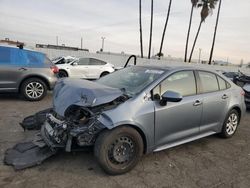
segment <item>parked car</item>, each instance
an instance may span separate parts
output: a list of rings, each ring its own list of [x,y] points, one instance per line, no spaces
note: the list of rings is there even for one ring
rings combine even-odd
[[[233,80],[234,83],[243,88],[243,89],[245,93],[245,101],[247,108],[250,108],[250,76],[248,76],[244,74],[241,72],[239,72],[239,76],[235,76]]]
[[[75,60],[79,59],[78,58],[70,56],[67,56],[63,57],[59,57],[52,59],[52,62],[57,65],[62,64],[66,64],[70,63]]]
[[[47,90],[52,90],[57,80],[58,68],[47,58],[45,54],[31,50],[21,49],[15,47],[5,46],[0,46],[0,92],[12,92],[19,93],[26,99],[30,101],[36,101],[40,100],[46,96]]]
[[[235,77],[239,76],[241,74],[238,72],[223,72],[222,74],[227,77],[232,81],[233,81]]]
[[[67,77],[76,78],[93,79],[97,79],[110,73],[114,72],[114,67],[113,65],[102,60],[97,59],[93,58],[82,58],[78,59],[66,64],[59,64],[57,65],[59,69],[59,77]]]
[[[245,112],[244,93],[242,89],[223,76],[213,72],[194,68],[176,67],[170,67],[162,68],[154,66],[132,66],[117,71],[94,82],[78,79],[63,79],[58,82],[54,90],[53,103],[53,109],[48,109],[44,116],[40,134],[30,147],[37,154],[31,156],[31,149],[27,152],[28,161],[24,151],[19,154],[15,147],[7,152],[5,159],[6,163],[13,165],[17,168],[28,167],[38,163],[56,153],[60,148],[68,152],[87,146],[94,146],[94,154],[101,167],[109,174],[121,174],[129,171],[137,164],[143,154],[159,151],[214,134],[219,134],[225,138],[232,137],[235,133],[242,117]],[[19,159],[21,154],[23,160],[15,160],[15,157]],[[38,156],[38,148],[43,149]]]

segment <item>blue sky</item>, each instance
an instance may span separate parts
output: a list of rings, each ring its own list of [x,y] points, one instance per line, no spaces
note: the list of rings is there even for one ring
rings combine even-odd
[[[45,0],[41,1],[35,0],[0,0],[0,38],[7,37],[14,40],[24,41],[30,45],[37,43],[56,44],[56,36],[59,36],[59,43],[69,45],[80,47],[80,38],[83,37],[83,44],[85,48],[89,48],[93,53],[101,48],[101,37],[105,35],[105,51],[119,52],[123,51],[127,53],[139,54],[138,2],[137,0],[71,0]],[[250,4],[250,0],[242,0],[236,3],[232,0],[222,0],[221,16],[218,31],[214,55],[214,59],[227,61],[227,57],[232,63],[238,63],[243,59],[245,63],[250,61],[250,49],[249,45],[250,39],[250,13],[249,15]],[[166,34],[163,50],[163,54],[177,57],[183,57],[187,30],[191,5],[190,0],[173,0],[172,8],[169,23]],[[194,58],[198,58],[198,53],[200,47],[202,50],[202,59],[207,60],[212,40],[217,9],[208,17],[201,30],[194,53]],[[154,53],[158,52],[168,4],[168,0],[154,0],[154,6],[155,17],[154,15],[153,44]],[[143,27],[144,53],[148,54],[149,27],[150,21],[150,0],[143,0]],[[190,42],[190,47],[199,23],[199,10],[195,11],[194,19]]]

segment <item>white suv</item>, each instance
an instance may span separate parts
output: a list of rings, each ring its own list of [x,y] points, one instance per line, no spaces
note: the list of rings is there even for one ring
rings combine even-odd
[[[114,65],[111,64],[101,60],[93,58],[80,58],[78,59],[66,64],[58,64],[57,66],[59,69],[59,77],[67,77],[78,78],[93,79],[97,79],[108,74],[112,72],[114,72]]]

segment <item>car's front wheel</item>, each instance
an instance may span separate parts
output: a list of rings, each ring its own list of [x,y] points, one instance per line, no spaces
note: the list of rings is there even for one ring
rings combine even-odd
[[[47,92],[47,87],[46,85],[41,79],[37,78],[32,78],[25,80],[22,84],[20,89],[21,93],[24,97],[26,99],[30,101],[38,101],[42,99],[46,96]]]
[[[240,119],[239,114],[234,108],[233,110],[231,110],[227,116],[225,121],[224,122],[223,126],[222,131],[220,134],[222,137],[227,138],[232,137],[235,133],[238,127]]]
[[[109,174],[114,175],[122,174],[129,171],[135,167],[143,153],[143,141],[139,133],[134,129],[130,127],[125,126],[123,127],[117,128],[113,130],[106,130],[101,133],[98,137],[95,143],[94,152],[96,158],[98,162],[105,172]]]

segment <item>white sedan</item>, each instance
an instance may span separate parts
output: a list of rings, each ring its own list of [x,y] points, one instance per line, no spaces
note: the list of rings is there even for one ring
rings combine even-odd
[[[66,64],[57,64],[57,66],[59,69],[59,77],[67,77],[76,78],[93,79],[97,79],[110,73],[114,72],[114,65],[111,64],[101,60],[93,58],[80,58],[76,60]]]

